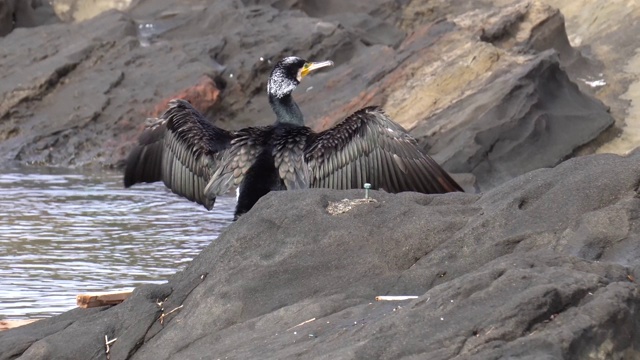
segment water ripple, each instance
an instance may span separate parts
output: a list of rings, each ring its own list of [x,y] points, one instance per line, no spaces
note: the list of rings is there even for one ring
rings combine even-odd
[[[128,290],[145,283],[162,283],[172,274],[181,269],[206,246],[230,223],[235,202],[231,196],[216,199],[216,207],[211,211],[171,194],[162,184],[145,184],[129,189],[122,189],[120,174],[112,173],[85,174],[56,169],[0,169],[0,318],[36,318],[57,314],[75,307],[75,296],[80,293],[94,291]]]

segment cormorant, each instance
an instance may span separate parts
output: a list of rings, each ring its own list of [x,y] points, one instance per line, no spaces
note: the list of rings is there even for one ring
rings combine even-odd
[[[124,178],[125,188],[139,182],[163,181],[174,193],[212,209],[216,196],[227,192],[233,186],[239,186],[238,199],[234,219],[251,209],[260,197],[273,190],[316,188],[350,189],[363,187],[365,183],[371,183],[373,189],[383,189],[389,192],[415,191],[425,193],[443,193],[463,190],[441,167],[418,146],[415,140],[399,125],[394,122],[378,107],[366,107],[357,111],[330,129],[317,133],[304,125],[303,115],[291,95],[302,79],[311,71],[333,65],[332,61],[310,62],[298,57],[286,57],[276,64],[268,81],[267,90],[270,104],[276,115],[276,122],[269,126],[245,128],[234,132],[227,131],[212,125],[187,101],[175,99],[170,102],[168,110],[162,115],[159,125],[147,130],[141,135],[138,146],[127,157]]]

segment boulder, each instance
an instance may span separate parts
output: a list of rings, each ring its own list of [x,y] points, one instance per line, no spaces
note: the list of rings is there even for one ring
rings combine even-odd
[[[356,201],[350,210],[332,216],[326,207],[343,199],[362,199],[363,191],[306,190],[269,193],[166,284],[139,287],[124,303],[108,308],[80,309],[0,333],[0,359],[105,358],[105,337],[117,340],[110,345],[110,359],[269,358],[370,359],[426,358],[433,359],[585,359],[634,358],[640,338],[640,289],[635,281],[640,275],[640,196],[640,151],[627,156],[595,155],[568,160],[554,168],[531,171],[482,194],[454,193],[440,195],[372,193],[373,202]],[[418,298],[401,301],[374,301],[380,295],[410,295]]]
[[[389,0],[342,2],[292,1],[205,1],[178,3],[166,0],[102,1],[126,11],[111,10],[85,21],[16,30],[0,40],[0,62],[8,71],[0,73],[0,161],[67,166],[119,166],[144,128],[145,119],[160,114],[168,99],[175,96],[204,99],[199,108],[222,128],[233,129],[272,123],[274,118],[266,97],[266,80],[275,60],[292,53],[313,60],[333,59],[336,67],[306,78],[295,95],[310,127],[322,131],[365,105],[382,105],[390,116],[410,131],[447,170],[476,179],[475,187],[484,191],[532,169],[554,165],[578,153],[594,152],[593,142],[615,122],[605,105],[581,91],[564,69],[592,68],[581,52],[570,46],[561,12],[538,1],[472,4],[460,1],[410,1],[401,3]],[[57,1],[58,6],[73,2],[73,10],[96,0]]]
[[[106,11],[113,9],[124,11],[131,5],[132,0],[53,0],[52,3],[53,8],[57,16],[61,19],[68,22],[73,21],[81,21],[90,19]]]
[[[631,35],[640,31],[640,7],[617,1],[598,1],[583,2],[568,0],[548,2],[561,10],[564,15],[571,45],[585,55],[587,62],[592,65],[585,68],[580,66],[567,69],[570,75],[584,92],[594,95],[610,106],[611,113],[616,120],[616,127],[604,140],[610,140],[612,136],[614,141],[606,141],[598,151],[605,152],[626,153],[637,147],[640,142],[640,107],[636,106],[640,91],[640,43]]]
[[[36,0],[0,0],[0,37],[7,35],[16,28],[41,26],[41,25],[57,23],[59,20],[56,16],[51,5],[48,1]]]

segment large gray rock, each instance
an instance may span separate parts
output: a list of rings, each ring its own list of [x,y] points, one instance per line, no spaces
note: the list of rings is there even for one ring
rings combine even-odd
[[[382,105],[389,115],[410,131],[448,171],[474,174],[479,189],[486,190],[533,169],[555,165],[585,147],[615,122],[603,104],[581,92],[565,74],[563,67],[581,63],[582,55],[569,44],[560,12],[539,2],[502,1],[482,3],[409,1],[401,3],[391,0],[361,1],[238,1],[227,0],[178,3],[167,0],[136,0],[126,12],[110,11],[84,22],[18,29],[0,40],[0,66],[8,70],[0,73],[0,160],[66,166],[119,166],[142,130],[146,118],[163,112],[170,97],[187,97],[220,126],[231,129],[268,124],[275,120],[264,91],[267,78],[275,60],[292,53],[311,59],[333,59],[337,67],[305,79],[295,94],[309,125],[317,130],[325,129],[366,105]],[[73,0],[74,6],[93,1]]]
[[[7,35],[16,28],[27,27],[33,27],[48,24],[56,23],[59,21],[55,14],[51,5],[47,0],[0,0],[0,37]]]
[[[133,0],[51,0],[52,5],[55,12],[59,18],[65,21],[81,21],[90,19],[98,15],[103,12],[113,9],[120,10],[126,10],[131,4]]]
[[[128,13],[110,11],[84,22],[16,30],[0,40],[0,56],[3,68],[8,69],[0,74],[0,155],[3,160],[71,166],[90,164],[113,165],[122,160],[144,126],[145,119],[162,111],[156,104],[198,84],[204,76],[224,94],[211,100],[216,109],[200,109],[217,115],[217,119],[234,119],[223,126],[238,127],[270,122],[273,115],[263,110],[257,119],[252,110],[239,117],[236,112],[246,108],[252,109],[253,95],[265,93],[266,79],[273,64],[271,60],[293,53],[310,58],[340,58],[336,54],[357,40],[347,31],[334,26],[327,29],[316,19],[311,18],[298,11],[281,11],[268,6],[240,6],[237,1],[214,1],[206,6],[177,5],[167,1],[141,2]],[[259,108],[268,109],[265,96],[260,97],[266,101]]]
[[[481,195],[458,193],[439,195],[372,193],[377,202],[357,205],[346,213],[331,216],[325,207],[344,198],[361,198],[362,191],[341,192],[326,190],[274,192],[261,199],[253,210],[232,225],[184,270],[172,277],[167,285],[140,287],[122,305],[96,310],[76,310],[0,334],[0,359],[105,358],[104,336],[117,339],[111,347],[111,359],[274,358],[367,359],[427,358],[432,359],[616,359],[637,357],[640,337],[640,289],[635,281],[640,275],[640,197],[640,151],[628,157],[597,155],[566,161],[555,168],[532,171]],[[377,295],[418,295],[416,300],[396,302],[375,302]]]
[[[411,131],[417,138],[422,139],[431,152],[439,154],[438,159],[449,171],[473,173],[477,180],[477,187],[481,190],[488,190],[505,181],[535,169],[555,165],[572,156],[576,150],[589,143],[613,124],[613,118],[609,116],[605,105],[580,91],[561,68],[555,53],[548,50],[526,65],[499,76],[480,91],[468,96],[455,106],[450,106],[431,117],[428,121],[419,124]],[[454,118],[457,127],[437,136],[428,136],[435,125],[451,123]]]

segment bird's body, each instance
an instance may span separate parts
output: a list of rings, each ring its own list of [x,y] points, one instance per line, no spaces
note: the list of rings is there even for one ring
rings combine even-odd
[[[263,196],[270,191],[319,187],[338,189],[362,188],[365,183],[371,183],[374,188],[390,192],[413,191],[425,193],[442,193],[462,190],[458,184],[432,159],[418,147],[416,141],[377,107],[363,108],[328,130],[317,133],[304,125],[302,113],[290,94],[309,71],[326,66],[331,63],[310,63],[299,58],[289,57],[279,62],[274,69],[268,83],[269,100],[278,120],[271,126],[251,127],[231,132],[213,126],[185,100],[173,100],[162,117],[163,121],[158,127],[146,131],[140,138],[140,143],[128,157],[125,172],[125,187],[140,182],[162,181],[174,192],[211,209],[217,196],[226,192],[235,186],[240,187],[235,218],[248,211]]]

